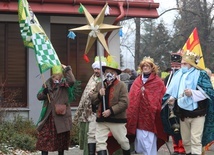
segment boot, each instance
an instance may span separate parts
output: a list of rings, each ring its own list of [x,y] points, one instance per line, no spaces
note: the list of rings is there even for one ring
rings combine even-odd
[[[96,143],[88,143],[88,151],[89,155],[95,155],[96,149]]]
[[[64,150],[60,151],[58,151],[58,155],[64,155]]]
[[[130,150],[131,149],[127,150],[123,150],[123,155],[131,155]]]
[[[107,151],[105,150],[100,150],[102,151],[98,151],[97,154],[98,155],[107,155]]]
[[[48,151],[41,151],[41,155],[48,155]]]

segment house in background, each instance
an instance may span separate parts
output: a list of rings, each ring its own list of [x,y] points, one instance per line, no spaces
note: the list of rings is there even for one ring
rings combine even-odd
[[[93,72],[91,65],[93,62],[98,50],[101,51],[102,55],[106,55],[102,46],[98,43],[93,45],[88,54],[90,61],[88,64],[83,60],[83,56],[87,40],[87,35],[78,33],[76,33],[76,38],[73,40],[68,38],[68,29],[75,28],[87,24],[84,14],[79,13],[78,10],[81,2],[94,17],[97,16],[107,2],[110,8],[110,15],[106,16],[103,23],[114,25],[119,25],[120,21],[127,19],[136,17],[145,18],[157,18],[158,14],[156,9],[159,7],[159,3],[156,3],[152,0],[28,0],[29,4],[52,43],[57,53],[62,64],[71,65],[74,74],[77,80],[81,81],[83,90]],[[42,104],[37,100],[36,95],[43,83],[39,70],[37,66],[34,51],[25,47],[24,47],[20,32],[18,20],[18,0],[1,0],[0,3],[0,108],[2,114],[6,111],[7,118],[14,118],[14,114],[18,114],[29,119],[31,119],[36,123],[40,114]],[[120,52],[120,39],[118,33],[119,29],[112,32],[108,32],[105,37],[109,47],[110,53],[113,57],[114,55],[119,64]],[[74,113],[78,105],[78,100],[72,104],[72,112]],[[50,71],[44,73],[45,80],[50,77]]]

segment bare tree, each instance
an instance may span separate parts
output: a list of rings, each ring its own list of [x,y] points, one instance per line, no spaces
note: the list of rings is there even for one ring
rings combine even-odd
[[[179,9],[179,13],[180,17],[175,20],[176,30],[177,35],[178,33],[185,37],[181,38],[180,38],[179,42],[181,42],[184,44],[194,28],[197,27],[199,35],[199,37],[206,66],[213,70],[214,68],[214,56],[212,50],[214,47],[213,41],[214,39],[214,34],[213,21],[214,17],[212,13],[212,12],[214,8],[214,1],[208,0],[181,0],[179,1],[177,0],[177,5]]]
[[[159,15],[161,16],[167,13],[171,13],[171,11],[177,10],[178,13],[175,17],[174,24],[170,33],[167,29],[163,21],[159,21],[159,23],[154,19],[144,19],[134,18],[134,25],[127,20],[127,24],[129,24],[129,28],[134,32],[128,35],[133,35],[135,32],[135,40],[127,43],[129,36],[127,36],[121,44],[128,51],[129,51],[135,60],[135,66],[136,70],[141,59],[145,56],[149,55],[155,58],[156,62],[160,66],[162,70],[169,65],[169,52],[175,52],[182,48],[192,31],[196,26],[198,29],[198,31],[202,49],[205,61],[205,65],[212,70],[214,70],[214,52],[211,50],[214,49],[214,30],[213,23],[214,17],[212,11],[214,7],[214,1],[210,0],[175,0],[177,7],[166,10]]]

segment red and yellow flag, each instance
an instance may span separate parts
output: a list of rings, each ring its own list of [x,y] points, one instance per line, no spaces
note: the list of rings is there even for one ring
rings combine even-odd
[[[205,69],[204,59],[203,56],[200,43],[198,35],[197,28],[194,28],[193,32],[191,34],[185,44],[182,49],[185,51],[188,50],[193,52],[200,56],[201,58],[198,64],[199,67],[203,69]]]

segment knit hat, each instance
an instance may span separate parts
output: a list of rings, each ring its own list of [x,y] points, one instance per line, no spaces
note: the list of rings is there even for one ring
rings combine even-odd
[[[94,64],[93,62],[92,67],[94,70],[96,68],[100,69],[100,67],[99,56],[96,56],[94,60]],[[107,60],[104,56],[101,56],[101,66],[106,66]]]
[[[108,56],[107,59],[107,65],[106,66],[102,66],[102,69],[104,73],[106,69],[112,69],[116,71],[118,75],[121,74],[122,71],[119,69],[118,68],[119,65],[118,64],[111,56]]]
[[[200,56],[199,56],[195,53],[188,50],[187,51],[183,53],[182,59],[192,66],[198,69],[203,70],[202,68],[201,68],[197,65],[199,62],[201,58]]]

